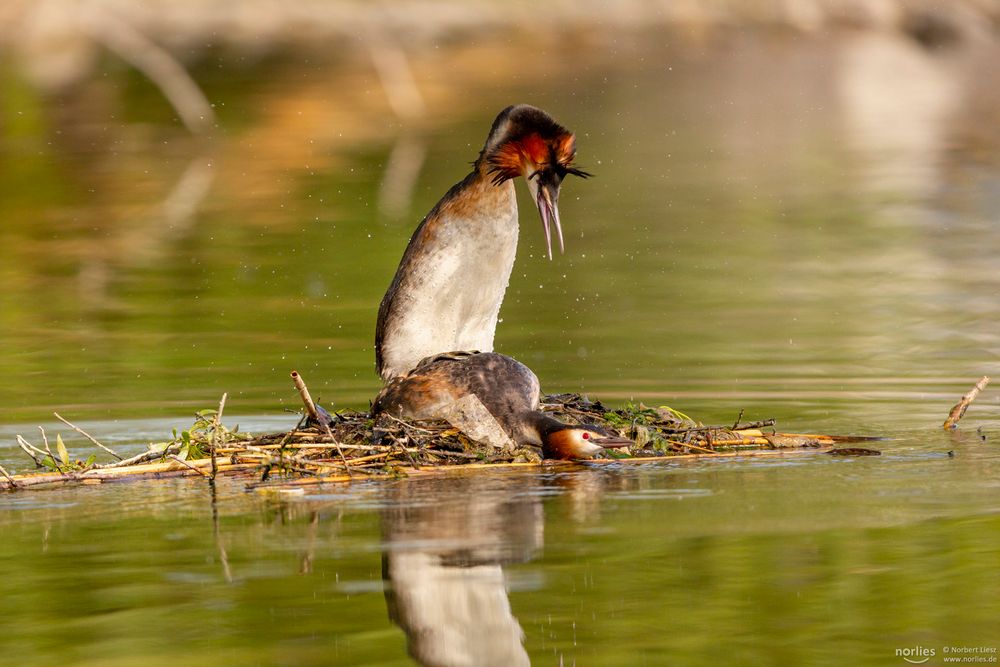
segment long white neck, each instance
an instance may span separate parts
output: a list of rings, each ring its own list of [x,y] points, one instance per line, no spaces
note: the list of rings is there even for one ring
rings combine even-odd
[[[381,304],[376,331],[376,355],[379,374],[386,381],[408,372],[423,358],[440,353],[459,350],[492,351],[497,319],[515,259],[518,234],[518,220],[514,185],[509,181],[496,186],[477,169],[445,196],[416,230],[405,252],[394,279]]]

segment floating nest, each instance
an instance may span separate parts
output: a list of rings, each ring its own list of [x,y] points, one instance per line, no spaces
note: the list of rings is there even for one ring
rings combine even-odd
[[[254,435],[225,427],[222,418],[226,396],[217,409],[198,412],[194,424],[165,442],[150,444],[147,451],[127,459],[121,456],[75,425],[56,415],[63,422],[116,460],[99,464],[96,453],[85,460],[74,460],[57,434],[54,450],[42,428],[40,445],[17,435],[18,444],[36,467],[36,472],[14,475],[0,467],[0,490],[79,483],[94,484],[113,480],[197,475],[214,479],[217,475],[244,476],[250,488],[290,486],[441,473],[447,471],[508,467],[571,466],[580,462],[543,461],[537,448],[502,449],[475,440],[445,421],[406,421],[389,416],[346,410],[331,414],[315,406],[299,376],[292,373],[307,408],[295,428],[287,432]],[[840,446],[849,442],[878,439],[867,437],[776,433],[773,419],[741,423],[742,411],[733,425],[705,425],[670,407],[648,407],[640,403],[613,409],[578,394],[545,395],[541,409],[565,423],[598,425],[636,442],[628,451],[608,451],[608,459],[590,459],[587,464],[618,464],[670,460],[680,457],[713,457],[772,454],[800,450],[852,455],[879,454],[878,450]]]

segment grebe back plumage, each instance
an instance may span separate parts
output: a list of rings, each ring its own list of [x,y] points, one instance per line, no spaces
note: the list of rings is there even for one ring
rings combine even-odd
[[[538,379],[529,368],[510,357],[496,353],[456,352],[437,355],[423,360],[408,374],[390,381],[377,396],[373,406],[373,413],[388,413],[400,418],[417,419],[439,418],[446,407],[468,394],[475,395],[497,422],[518,445],[541,446],[546,458],[589,458],[605,448],[629,446],[634,442],[613,435],[598,426],[565,424],[540,412],[540,389]]]

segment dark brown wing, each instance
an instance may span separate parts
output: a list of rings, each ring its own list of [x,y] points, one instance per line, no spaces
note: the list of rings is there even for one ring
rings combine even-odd
[[[440,409],[463,396],[473,393],[511,436],[521,442],[522,415],[538,408],[540,391],[537,377],[530,369],[510,357],[495,353],[476,353],[458,352],[432,356],[426,359],[406,376],[390,381],[374,401],[373,413],[386,412],[397,416],[418,419],[430,419],[440,417]]]

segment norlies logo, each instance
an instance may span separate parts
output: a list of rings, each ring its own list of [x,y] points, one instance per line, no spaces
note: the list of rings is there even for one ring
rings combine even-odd
[[[902,658],[907,662],[913,664],[922,664],[927,662],[930,658],[935,656],[936,652],[935,649],[916,646],[915,647],[901,648],[895,649],[895,655]]]

